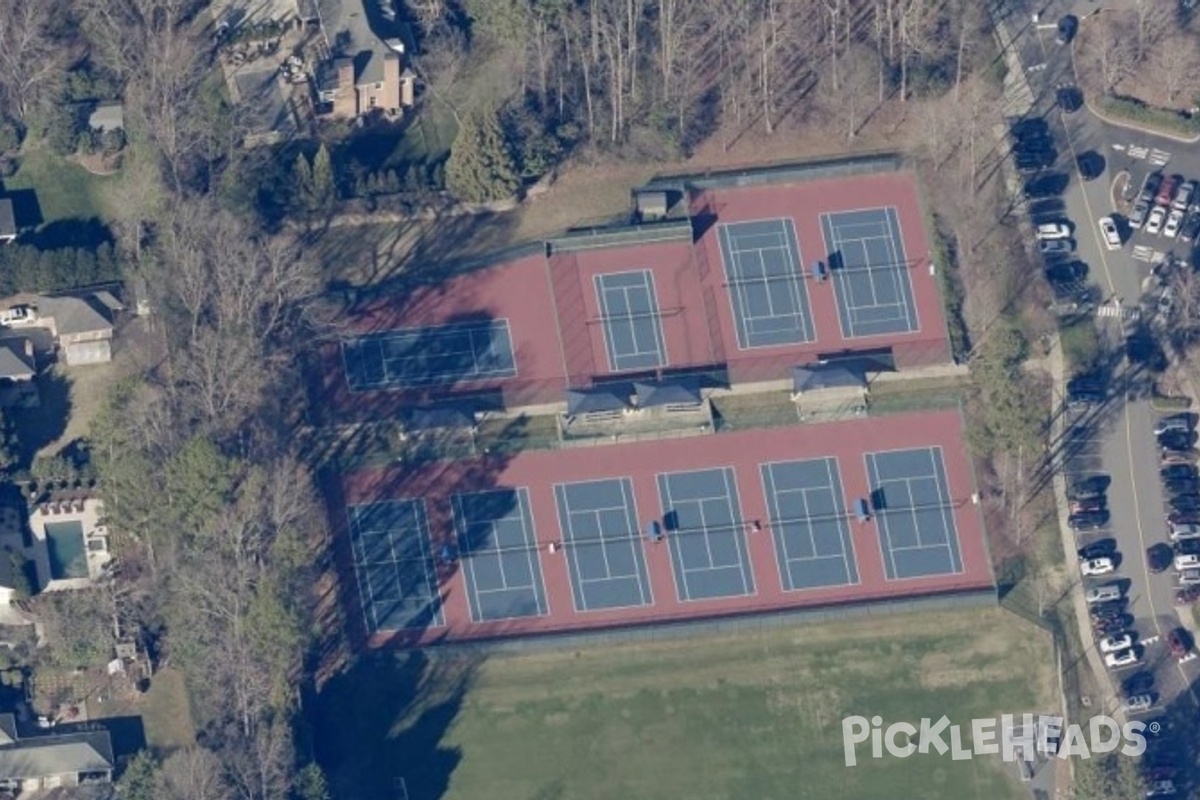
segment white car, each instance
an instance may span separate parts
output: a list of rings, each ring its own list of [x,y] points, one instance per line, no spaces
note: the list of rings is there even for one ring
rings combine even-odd
[[[1185,213],[1186,212],[1176,209],[1170,212],[1162,232],[1165,237],[1174,238],[1178,235]]]
[[[1107,574],[1115,570],[1115,566],[1112,558],[1102,557],[1081,562],[1080,568],[1083,575],[1088,576],[1097,576]],[[1196,566],[1200,566],[1200,559],[1198,559]]]
[[[1183,586],[1200,585],[1200,568],[1193,567],[1189,567],[1180,570],[1178,574],[1178,585]]]
[[[1171,207],[1182,212],[1187,210],[1196,188],[1196,181],[1189,180],[1183,183],[1177,193],[1172,203]]]
[[[1093,604],[1112,601],[1121,599],[1122,593],[1118,585],[1108,584],[1090,588],[1085,595],[1085,599],[1088,604]]]
[[[1161,206],[1155,206],[1151,211],[1145,225],[1146,232],[1152,234],[1159,234],[1161,231],[1166,218],[1166,210]]]
[[[1052,240],[1069,239],[1071,235],[1071,230],[1066,224],[1060,223],[1044,223],[1037,226],[1035,233],[1038,240]]]
[[[1075,242],[1070,239],[1041,239],[1038,241],[1039,251],[1044,255],[1067,255],[1074,251],[1075,247]]]
[[[1121,240],[1119,232],[1114,221],[1111,217],[1104,217],[1099,220],[1099,224],[1105,244],[1109,250],[1118,250],[1121,246]]]
[[[1200,567],[1200,555],[1192,554],[1185,554],[1174,557],[1174,569],[1181,571]]]
[[[1145,711],[1153,707],[1154,700],[1152,696],[1147,694],[1131,696],[1123,703],[1121,709],[1127,713],[1133,713]]]
[[[1126,650],[1110,653],[1105,656],[1105,663],[1107,667],[1114,668],[1130,666],[1139,663],[1139,658],[1133,649],[1126,649]]]
[[[1102,653],[1113,653],[1131,648],[1133,644],[1132,636],[1127,633],[1120,636],[1111,636],[1100,640],[1098,645]]]
[[[1170,540],[1177,541],[1188,539],[1200,538],[1200,525],[1194,524],[1176,524],[1171,526],[1170,533]]]

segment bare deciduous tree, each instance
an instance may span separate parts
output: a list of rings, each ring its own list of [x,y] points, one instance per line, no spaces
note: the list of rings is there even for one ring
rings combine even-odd
[[[1169,104],[1174,104],[1184,90],[1195,86],[1197,80],[1200,76],[1200,56],[1197,52],[1195,39],[1192,35],[1180,33],[1166,38],[1154,50],[1149,60],[1149,64],[1158,83],[1166,94],[1166,99]]]
[[[68,58],[68,50],[62,43],[55,41],[53,30],[56,16],[62,12],[55,4],[41,0],[6,0],[0,10],[0,96],[4,99],[6,108],[17,118],[25,120],[33,108],[43,99],[57,100],[55,89],[60,86]]]

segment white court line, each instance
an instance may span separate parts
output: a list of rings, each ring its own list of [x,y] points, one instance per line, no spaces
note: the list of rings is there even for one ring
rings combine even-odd
[[[710,528],[704,512],[703,502],[712,500],[723,501],[726,505],[731,519],[726,526],[716,526],[716,530],[727,527],[731,536],[744,536],[739,527],[737,515],[741,513],[740,508],[735,506],[736,485],[731,493],[729,480],[734,468],[727,465],[722,467],[710,467],[698,470],[668,473],[657,473],[660,495],[665,502],[664,512],[675,511],[678,519],[678,508],[670,493],[670,477],[674,475],[687,475],[701,472],[720,471],[725,489],[724,494],[689,497],[684,503],[697,503],[700,519],[699,532],[703,533],[709,567],[688,568],[684,562],[682,552],[683,537],[698,533],[693,529],[684,530],[682,525],[677,525],[676,532],[668,531],[669,542],[678,539],[678,549],[672,552],[678,554],[678,567],[687,588],[686,597],[679,593],[679,582],[676,578],[677,596],[686,601],[693,600],[687,578],[691,574],[705,572],[718,572],[730,569],[739,569],[743,587],[742,596],[753,596],[757,594],[757,586],[752,593],[747,583],[746,561],[743,557],[744,540],[734,539],[737,562],[733,564],[716,565],[712,557],[711,542],[709,538]],[[683,536],[673,536],[672,533],[681,533]],[[741,540],[743,547],[737,546]],[[701,598],[706,600],[719,598]]]
[[[428,525],[427,509],[423,498],[409,498],[348,506],[347,511],[351,528],[351,548],[356,574],[361,570],[365,575],[369,589],[369,595],[363,596],[360,578],[360,598],[371,597],[371,612],[375,619],[375,630],[379,629],[379,621],[375,613],[374,592],[369,576],[372,567],[390,567],[394,575],[399,596],[395,602],[407,608],[407,601],[413,600],[434,605],[428,627],[444,627],[444,618],[435,584],[435,568],[429,547],[431,542]],[[365,531],[359,523],[361,510],[380,505],[405,509],[405,513],[411,515],[417,527],[407,533],[416,537],[419,554],[417,559],[401,558],[396,549],[397,534],[401,528],[382,528]],[[384,537],[391,557],[381,561],[368,561],[365,549],[361,560],[355,552],[354,540],[363,541],[366,535]],[[421,577],[425,587],[426,595],[407,595],[401,571],[401,564],[407,567],[415,562],[419,564],[422,572]]]
[[[636,501],[633,495],[632,482],[622,477],[619,482],[627,524],[632,524],[632,529],[637,535],[627,541],[637,580],[642,605],[653,604],[651,589],[649,582],[648,569],[644,562],[643,547],[641,541],[641,532],[636,509]]]
[[[797,286],[801,276],[796,275],[791,250],[791,242],[795,242],[798,251],[800,245],[792,227],[793,237],[789,239],[787,225],[794,224],[786,217],[760,220],[747,220],[718,225],[724,271],[737,328],[739,350],[781,346],[776,343],[755,344],[751,341],[760,333],[769,333],[779,329],[773,328],[765,331],[753,326],[753,321],[769,319],[791,319],[803,322],[800,332],[805,343],[812,341],[811,324],[801,288]],[[766,291],[771,316],[760,316],[752,315],[748,306],[748,297],[742,284],[751,282],[744,275],[735,274],[742,270],[741,255],[755,252],[760,260],[760,275],[753,281],[768,286],[776,280],[788,280],[793,284],[789,289],[789,294],[796,302],[795,310],[783,316],[774,311],[773,293]],[[762,263],[763,248],[748,248],[744,250],[734,246],[733,227],[770,222],[777,228],[769,234],[747,234],[754,237],[774,235],[779,243],[778,250],[786,252],[789,263],[793,265],[793,274],[768,278]]]
[[[743,552],[745,533],[744,527],[738,524],[742,515],[740,507],[740,499],[735,505],[735,498],[738,498],[736,487],[729,484],[733,473],[729,470],[722,470],[722,478],[725,488],[726,503],[729,511],[731,530],[730,530],[737,559],[736,567],[739,571],[743,588],[743,595],[750,594],[750,588],[747,581],[746,561],[743,557]]]
[[[891,564],[891,570],[885,570],[885,581],[895,580],[899,577],[894,558],[894,552],[891,542],[891,532],[883,515],[871,508],[875,515],[877,532],[877,538],[882,562]],[[880,488],[880,480],[874,453],[865,453],[864,456],[866,469],[868,474],[868,492],[871,496]]]
[[[850,584],[855,585],[861,582],[857,567],[857,559],[853,552],[853,537],[848,529],[848,525],[845,515],[844,499],[842,486],[836,460],[832,457],[825,457],[824,459],[828,482],[834,508],[840,512],[834,520],[842,546],[843,568],[848,579],[854,577]],[[848,558],[854,558],[854,566],[852,570]],[[849,544],[850,553],[846,551]]]
[[[888,508],[877,511],[876,518],[887,538],[887,548],[892,554],[891,562],[895,573],[894,553],[916,550],[927,550],[946,549],[952,570],[936,575],[959,574],[963,572],[961,558],[954,559],[955,546],[958,541],[956,524],[954,523],[948,481],[943,492],[942,476],[937,471],[937,462],[934,458],[934,450],[941,454],[941,448],[935,446],[884,451],[866,454],[871,491],[883,491],[886,497],[888,491],[884,486],[903,483],[908,499],[908,511],[911,516],[918,543],[912,546],[893,546],[890,527],[887,521],[888,514],[895,511],[888,502]],[[917,505],[911,491],[912,480],[933,480],[938,490],[939,502],[933,507],[938,510],[945,538],[943,542],[931,545],[923,544],[916,515]],[[930,462],[932,473],[900,478],[881,479],[877,467],[876,456],[888,453],[901,453],[912,454],[920,451]],[[919,575],[911,579],[935,577],[931,575]],[[945,519],[947,510],[951,510],[950,520]],[[910,579],[898,575],[893,580]]]

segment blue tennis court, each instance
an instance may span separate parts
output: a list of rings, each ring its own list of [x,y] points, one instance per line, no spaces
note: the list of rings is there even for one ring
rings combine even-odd
[[[666,350],[652,273],[648,270],[598,274],[594,278],[602,319],[610,370],[614,372],[653,369],[667,364]]]
[[[612,478],[591,481],[556,484],[555,494],[576,611],[588,611],[645,606],[653,603],[644,557],[631,481],[627,478]]]
[[[684,601],[753,595],[756,590],[748,553],[733,469],[729,467],[659,474],[657,480],[663,514],[663,525],[670,551],[678,599]]]
[[[900,579],[959,573],[963,568],[951,497],[941,449],[934,447],[865,454],[865,460],[873,510],[878,528],[886,578]]]
[[[814,332],[809,301],[803,278],[801,256],[793,222],[789,217],[766,220],[723,224],[718,226],[719,238],[725,275],[731,300],[739,347],[745,349],[813,342]]]
[[[466,581],[468,603],[472,619],[479,622],[545,615],[548,609],[527,490],[519,487],[453,495],[451,501],[460,557]]]
[[[382,502],[352,506],[347,509],[353,560],[368,632],[422,628],[444,624],[434,562],[430,556],[429,531],[424,501],[416,499]]]
[[[821,220],[829,267],[838,301],[838,313],[843,338],[849,338],[911,332],[919,330],[919,326],[908,264],[896,209],[889,207],[822,214]]]
[[[805,460],[761,464],[761,472],[782,585],[785,591],[857,584],[859,580],[843,490],[836,458],[817,458]]]
[[[342,354],[348,381],[352,390],[397,389],[447,385],[476,381],[514,377],[517,373],[510,330],[507,320],[488,320],[419,328],[403,328],[342,341]]]

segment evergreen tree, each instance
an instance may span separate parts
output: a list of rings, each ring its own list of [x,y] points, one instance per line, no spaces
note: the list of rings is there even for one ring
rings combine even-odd
[[[462,201],[477,203],[498,200],[512,196],[520,186],[520,178],[498,117],[494,111],[468,115],[464,120],[456,137],[446,169],[447,187]]]
[[[310,210],[315,188],[315,180],[312,166],[306,156],[301,152],[297,157],[293,172],[293,185],[295,204],[299,209]]]
[[[315,155],[311,169],[311,193],[310,210],[317,211],[327,211],[332,207],[337,195],[337,188],[330,154],[326,146],[322,144]]]

